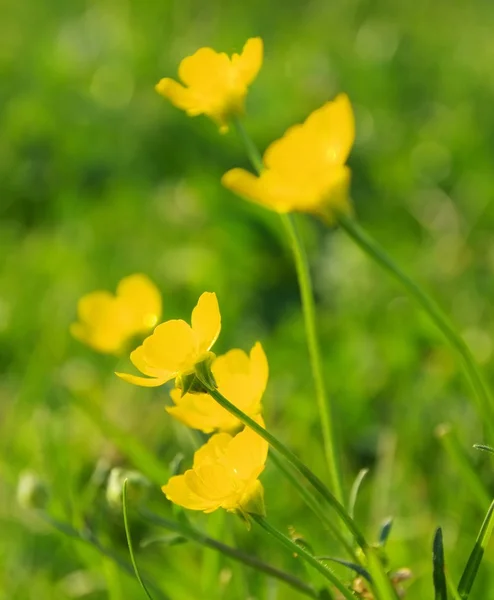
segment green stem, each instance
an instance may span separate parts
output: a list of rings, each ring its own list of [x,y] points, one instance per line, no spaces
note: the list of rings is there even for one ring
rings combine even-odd
[[[385,252],[355,221],[346,215],[340,214],[338,218],[338,223],[342,228],[357,244],[365,252],[385,270],[401,283],[409,294],[424,310],[460,356],[468,378],[476,394],[481,415],[489,430],[490,435],[494,437],[494,407],[491,395],[487,385],[467,345],[455,329],[448,318],[430,296],[425,293]]]
[[[251,418],[233,404],[227,399],[216,389],[210,387],[200,371],[196,371],[198,377],[206,388],[211,397],[217,401],[220,405],[263,438],[291,464],[314,488],[332,507],[346,526],[353,536],[357,544],[365,551],[368,549],[368,545],[363,535],[344,507],[317,476],[290,450],[275,437]]]
[[[132,566],[125,560],[113,552],[102,545],[96,537],[89,530],[82,532],[76,529],[69,524],[53,518],[45,512],[40,513],[41,518],[60,533],[79,542],[88,545],[100,553],[104,557],[111,560],[126,574],[133,578],[135,574]],[[170,600],[168,596],[164,595],[157,585],[147,580],[148,586],[152,588],[156,595],[163,600]]]
[[[251,513],[249,517],[258,524],[268,533],[276,539],[291,552],[297,556],[301,557],[321,574],[327,580],[348,600],[355,600],[354,594],[345,586],[344,586],[331,570],[303,547],[296,544],[288,537],[268,523],[265,518]]]
[[[122,495],[122,501],[124,525],[127,542],[130,556],[135,575],[148,600],[153,600],[153,599],[146,586],[141,576],[134,553],[132,541],[128,516],[127,501],[127,491],[128,479],[125,479],[123,484]]]
[[[310,586],[296,577],[264,562],[257,558],[225,544],[204,534],[188,525],[163,518],[148,511],[142,511],[141,514],[144,518],[158,526],[179,534],[188,539],[208,548],[216,550],[222,554],[248,567],[253,568],[270,576],[282,581],[300,592],[311,598],[319,598],[318,593]]]
[[[324,449],[326,460],[329,470],[333,492],[340,503],[344,500],[340,470],[335,449],[334,430],[330,404],[327,395],[323,372],[323,366],[317,332],[313,289],[309,266],[304,247],[297,231],[293,217],[288,214],[280,214],[281,219],[291,246],[300,290],[307,342],[322,429]],[[244,144],[248,156],[255,170],[260,174],[263,170],[263,162],[260,153],[245,129],[241,121],[237,119],[235,123],[236,129]]]
[[[308,489],[302,485],[290,467],[274,452],[270,452],[270,459],[275,465],[297,490],[307,505],[340,543],[352,559],[356,562],[361,562],[352,546],[340,530],[329,517],[326,511],[322,509],[319,503]]]

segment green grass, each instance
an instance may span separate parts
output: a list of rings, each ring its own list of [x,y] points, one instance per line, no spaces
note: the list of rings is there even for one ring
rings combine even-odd
[[[353,171],[352,195],[359,221],[436,300],[468,342],[487,379],[493,386],[494,278],[494,213],[492,36],[494,7],[486,2],[314,1],[308,2],[115,2],[10,2],[2,7],[0,44],[0,336],[0,598],[7,600],[132,600],[144,597],[138,583],[85,540],[64,535],[16,503],[17,480],[24,470],[35,471],[50,489],[49,514],[77,532],[91,531],[100,545],[130,566],[121,511],[107,505],[103,484],[112,465],[144,470],[155,480],[182,452],[188,465],[197,440],[165,414],[166,389],[146,390],[126,385],[112,374],[128,361],[98,355],[69,337],[78,297],[96,288],[114,289],[120,277],[145,271],[163,291],[165,318],[187,317],[201,292],[217,292],[224,322],[217,352],[262,341],[270,363],[270,381],[264,402],[266,426],[323,477],[326,470],[294,266],[277,216],[240,200],[219,186],[220,176],[231,167],[249,165],[235,132],[221,137],[206,118],[189,119],[152,90],[160,76],[175,75],[179,59],[203,45],[238,51],[249,36],[263,36],[266,62],[249,95],[246,127],[261,149],[340,90],[349,93],[357,115],[357,141],[349,162]],[[405,293],[340,231],[332,231],[305,217],[301,225],[314,277],[325,380],[331,397],[347,497],[360,468],[369,468],[356,502],[355,517],[369,540],[377,541],[381,523],[391,515],[395,521],[386,547],[392,570],[409,566],[415,576],[407,586],[410,599],[433,598],[431,541],[438,526],[442,527],[448,577],[458,584],[489,505],[494,483],[491,457],[472,449],[473,443],[489,443],[460,363],[437,330]],[[130,511],[130,528],[139,569],[172,600],[195,598],[289,600],[301,597],[295,590],[192,543],[140,545],[162,532]],[[195,528],[320,588],[325,581],[254,527],[249,532],[236,517],[186,514]],[[272,464],[262,475],[269,521],[285,534],[292,525],[319,557],[343,554]],[[481,600],[494,585],[493,546],[487,547],[470,598]],[[165,519],[177,514],[154,485],[148,505]],[[78,405],[85,398],[107,425],[104,429]],[[334,564],[334,572],[347,577],[348,569]]]

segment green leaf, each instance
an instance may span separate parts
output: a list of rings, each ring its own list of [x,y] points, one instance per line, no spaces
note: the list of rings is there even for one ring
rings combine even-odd
[[[125,531],[130,555],[135,574],[138,581],[141,587],[149,600],[153,600],[153,599],[145,585],[141,577],[134,554],[128,519],[127,500],[127,489],[128,479],[125,479],[124,484],[123,482],[122,496],[123,514]]]
[[[492,502],[488,510],[485,518],[483,522],[473,549],[471,553],[459,583],[458,590],[461,599],[464,600],[468,598],[474,582],[484,554],[486,547],[491,536],[492,530],[494,526],[494,502]]]
[[[478,450],[484,451],[489,453],[494,454],[494,448],[491,447],[486,445],[480,444],[474,444],[473,447]]]
[[[145,548],[151,545],[158,544],[166,546],[171,546],[180,545],[189,541],[187,538],[181,535],[173,534],[166,535],[156,536],[150,537],[144,540],[139,544],[140,548]]]
[[[435,592],[435,600],[447,600],[447,587],[445,574],[444,555],[442,529],[438,528],[435,533],[433,543],[433,580]]]

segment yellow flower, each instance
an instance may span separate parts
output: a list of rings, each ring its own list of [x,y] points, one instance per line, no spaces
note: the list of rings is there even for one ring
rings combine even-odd
[[[287,130],[282,138],[272,143],[265,152],[263,159],[264,169],[259,178],[242,169],[229,170],[222,178],[223,185],[241,196],[280,213],[295,211],[314,213],[330,221],[334,219],[335,211],[350,212],[349,197],[350,170],[345,164],[355,138],[353,112],[348,97],[342,94],[312,113],[303,124],[293,126]]]
[[[214,293],[206,292],[201,295],[196,306],[192,312],[191,326],[183,320],[170,320],[157,326],[152,335],[145,339],[142,345],[131,353],[130,358],[135,367],[149,377],[141,377],[124,373],[116,373],[120,378],[133,384],[148,387],[159,386],[172,379],[193,372],[197,363],[205,359],[218,336],[221,328],[221,319],[217,299]]]
[[[226,397],[236,406],[249,416],[253,417],[261,413],[261,400],[267,384],[268,376],[268,363],[261,345],[258,341],[252,349],[249,356],[240,349],[234,349],[215,359],[212,365],[211,369],[220,393]],[[216,430],[221,431],[230,431],[236,429],[240,426],[239,420],[222,407],[207,394],[199,393],[187,393],[182,396],[182,390],[175,388],[170,395],[176,406],[165,408],[169,413],[187,426],[210,433]]]
[[[116,296],[107,291],[95,291],[86,295],[79,300],[78,307],[78,322],[72,324],[70,329],[73,336],[90,346],[94,349],[103,353],[118,353],[124,349],[126,344],[134,335],[147,332],[154,327],[161,317],[161,297],[159,291],[147,276],[140,274],[135,274],[124,278],[118,283]]]
[[[179,67],[179,77],[187,87],[183,86],[172,79],[166,78],[160,80],[156,87],[157,92],[169,100],[177,107],[185,111],[190,116],[205,114],[218,124],[222,133],[228,131],[228,122],[231,117],[242,113],[244,109],[244,102],[248,87],[256,77],[261,67],[263,58],[263,44],[261,38],[251,38],[246,43],[241,54],[233,54],[231,58],[225,53],[219,53],[208,47],[201,48],[192,55],[183,59]]]
[[[162,489],[168,499],[176,504],[192,510],[199,510],[209,513],[219,508],[246,513],[264,514],[263,488],[258,478],[265,466],[268,450],[268,443],[248,427],[234,437],[226,433],[217,433],[195,453],[192,469],[188,470],[182,475],[172,477]],[[263,426],[262,418],[258,417],[257,422]]]

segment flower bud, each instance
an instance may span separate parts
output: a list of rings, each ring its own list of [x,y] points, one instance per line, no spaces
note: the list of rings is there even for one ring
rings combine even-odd
[[[108,478],[106,493],[106,497],[108,504],[114,509],[119,511],[122,506],[122,496],[124,481],[128,479],[127,488],[127,497],[130,504],[140,504],[147,496],[150,486],[150,482],[139,472],[116,467],[112,469]]]
[[[42,509],[46,508],[49,498],[49,493],[45,484],[34,472],[26,471],[20,475],[17,490],[17,500],[20,506],[27,509]]]

